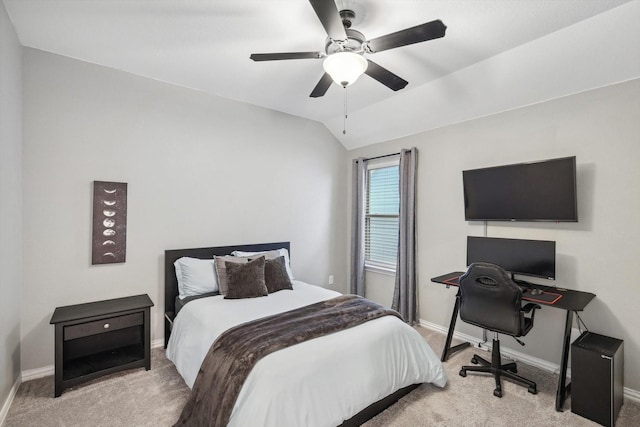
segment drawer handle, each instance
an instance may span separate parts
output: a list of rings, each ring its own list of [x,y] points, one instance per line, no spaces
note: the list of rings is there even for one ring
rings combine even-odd
[[[108,329],[110,326],[110,324],[109,323],[105,323],[103,326],[104,329]]]

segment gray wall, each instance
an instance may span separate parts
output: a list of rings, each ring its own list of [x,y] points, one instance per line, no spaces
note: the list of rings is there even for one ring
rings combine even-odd
[[[22,85],[21,81],[22,63],[22,49],[2,2],[0,2],[0,296],[0,410],[6,400],[20,373],[20,332],[21,234],[21,157],[22,132],[21,112],[22,106]]]
[[[143,293],[148,293],[156,305],[152,310],[152,340],[163,338],[163,252],[167,249],[290,240],[292,247],[292,266],[297,279],[325,286],[329,275],[335,275],[337,289],[346,282],[346,192],[345,187],[346,150],[321,124],[295,117],[36,50],[24,48],[24,115],[23,192],[24,250],[22,336],[22,370],[29,370],[53,364],[53,327],[48,323],[55,306]],[[90,266],[91,220],[91,193],[93,180],[128,182],[127,263]]]
[[[373,156],[415,146],[419,149],[418,188],[418,241],[420,318],[435,325],[448,327],[455,291],[430,282],[431,277],[466,268],[466,235],[481,236],[485,233],[483,223],[464,221],[461,170],[567,156],[577,156],[579,223],[511,223],[489,222],[487,236],[556,240],[557,244],[557,286],[596,293],[597,297],[581,315],[591,331],[623,339],[625,343],[625,386],[640,391],[640,330],[637,325],[640,292],[636,277],[640,245],[640,192],[640,167],[640,79],[627,82],[431,131],[349,152],[350,158]],[[559,364],[564,311],[544,307],[536,317],[536,326],[525,339],[527,346],[521,347],[508,338],[502,345],[554,364]],[[368,297],[389,305],[392,296],[393,278],[368,272]],[[458,322],[458,331],[481,338],[480,329]]]

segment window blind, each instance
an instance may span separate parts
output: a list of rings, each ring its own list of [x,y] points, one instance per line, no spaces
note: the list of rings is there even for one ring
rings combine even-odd
[[[370,264],[392,267],[396,265],[398,238],[399,189],[399,166],[395,166],[377,168],[368,170],[367,195],[365,221],[365,259]]]

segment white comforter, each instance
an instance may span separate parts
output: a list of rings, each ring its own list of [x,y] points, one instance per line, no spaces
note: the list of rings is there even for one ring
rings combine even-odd
[[[418,332],[393,316],[385,316],[355,327],[301,343],[273,353],[259,361],[249,375],[239,395],[228,426],[337,426],[371,404],[403,387],[416,383],[429,382],[443,388],[447,380],[444,369],[439,359]],[[217,337],[229,328],[248,321],[332,298],[341,294],[336,292],[294,280],[293,291],[284,290],[265,297],[235,300],[225,300],[221,295],[188,302],[176,318],[167,348],[167,356],[174,364],[188,386],[192,388],[201,365],[210,347]]]

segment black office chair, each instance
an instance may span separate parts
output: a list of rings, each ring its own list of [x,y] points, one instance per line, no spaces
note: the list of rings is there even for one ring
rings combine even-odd
[[[516,363],[501,364],[499,333],[518,337],[526,335],[533,326],[535,311],[541,306],[531,303],[521,306],[522,290],[511,278],[507,272],[497,265],[486,263],[474,263],[460,279],[460,317],[463,321],[480,327],[495,332],[493,343],[491,363],[474,353],[471,363],[481,366],[463,366],[459,373],[462,377],[466,377],[467,371],[484,372],[490,372],[495,376],[496,387],[493,394],[498,397],[502,397],[501,377],[503,376],[528,387],[528,392],[534,394],[538,393],[536,383],[517,375]],[[530,317],[525,317],[525,313],[531,313]],[[521,345],[525,344],[516,338]]]

